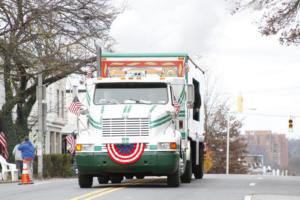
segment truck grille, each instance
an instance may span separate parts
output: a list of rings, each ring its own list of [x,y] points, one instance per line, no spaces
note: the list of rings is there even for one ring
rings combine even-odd
[[[112,119],[108,118],[110,119],[103,119],[103,124],[102,131],[103,137],[122,137],[141,136],[149,136],[149,119],[147,118],[120,118]]]

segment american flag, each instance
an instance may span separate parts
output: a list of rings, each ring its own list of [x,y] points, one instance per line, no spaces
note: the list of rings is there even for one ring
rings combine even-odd
[[[93,71],[94,71],[93,67],[89,67],[87,71],[86,79],[87,78],[93,78]]]
[[[8,157],[9,157],[7,144],[5,135],[1,130],[0,135],[0,148],[3,156],[7,161]]]
[[[73,135],[70,135],[66,136],[67,145],[68,143],[69,145],[69,147],[68,151],[72,154],[76,153],[75,152],[75,146],[76,144],[75,139]]]
[[[175,95],[174,97],[173,95],[173,107],[174,105],[176,115],[179,113],[180,109],[180,105],[176,99]]]
[[[69,111],[74,114],[78,116],[80,115],[80,110],[82,105],[79,100],[77,96],[75,96],[72,102],[69,107]]]

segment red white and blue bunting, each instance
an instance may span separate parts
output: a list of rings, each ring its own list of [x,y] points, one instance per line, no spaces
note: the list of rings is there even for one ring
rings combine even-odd
[[[109,157],[110,155],[111,160],[119,164],[132,164],[138,161],[142,155],[144,151],[145,147],[145,144],[141,143],[137,143],[133,144],[107,144],[107,149]]]

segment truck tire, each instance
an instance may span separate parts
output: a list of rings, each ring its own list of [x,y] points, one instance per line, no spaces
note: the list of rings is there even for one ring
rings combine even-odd
[[[145,176],[141,175],[137,175],[136,178],[139,179],[144,179]]]
[[[98,179],[98,183],[101,184],[107,184],[109,180],[109,177],[107,176],[99,176]]]
[[[110,178],[112,183],[113,184],[121,183],[122,179],[123,181],[123,176],[113,176]]]
[[[181,175],[181,182],[184,183],[190,183],[192,178],[192,165],[191,161],[186,161],[186,165],[185,170],[183,175]]]
[[[195,178],[198,179],[202,179],[204,174],[204,148],[201,144],[200,148],[199,157],[200,155],[199,160],[199,165],[195,165],[194,174]]]
[[[93,183],[93,176],[87,175],[80,175],[79,173],[78,180],[78,181],[80,188],[91,188]]]
[[[179,187],[180,185],[180,173],[179,164],[178,167],[175,173],[170,175],[168,175],[167,180],[167,185],[170,187]]]
[[[126,177],[125,175],[126,179],[133,179],[134,176],[132,175],[126,175]]]

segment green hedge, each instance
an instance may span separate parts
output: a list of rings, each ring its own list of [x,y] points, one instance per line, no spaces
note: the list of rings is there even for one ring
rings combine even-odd
[[[73,157],[69,154],[51,154],[47,155],[43,155],[43,178],[63,177],[71,177],[75,175],[74,170],[73,161]],[[38,163],[36,157],[33,168],[34,174],[37,178],[37,167]]]

